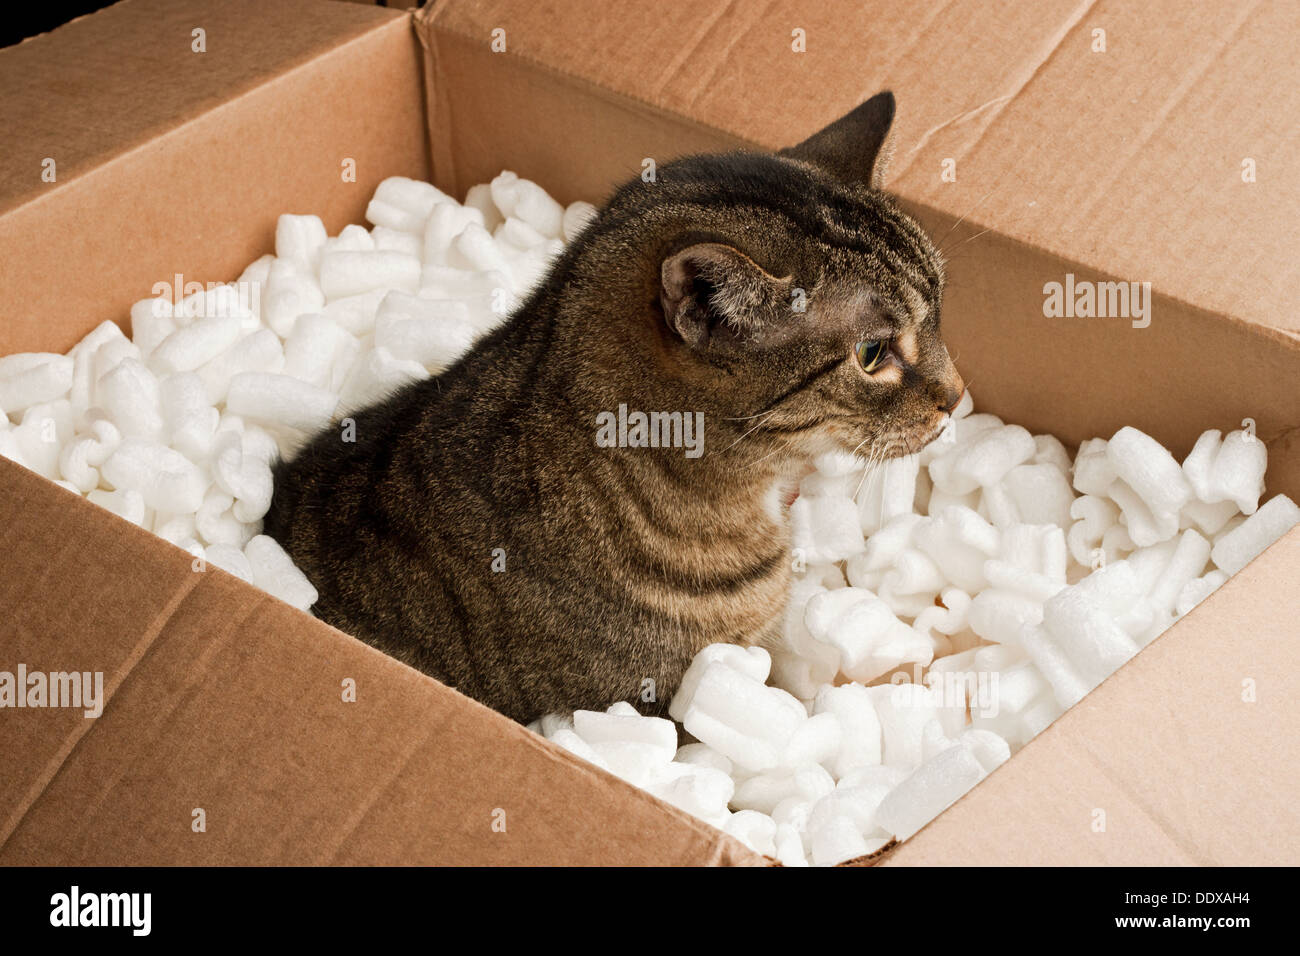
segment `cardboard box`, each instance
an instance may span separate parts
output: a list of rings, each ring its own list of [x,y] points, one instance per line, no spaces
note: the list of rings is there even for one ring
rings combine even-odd
[[[900,99],[891,187],[951,254],[944,332],[983,409],[1072,443],[1132,423],[1185,455],[1199,431],[1252,420],[1270,452],[1268,491],[1300,496],[1300,342],[1291,236],[1298,209],[1300,83],[1287,42],[1291,13],[1282,0],[1218,14],[1159,4],[916,5],[902,0],[871,4],[567,4],[559,11],[519,0],[429,4],[413,16],[357,3],[130,0],[1,53],[0,250],[8,317],[0,326],[0,352],[61,351],[177,273],[200,281],[229,279],[270,246],[279,212],[318,212],[332,231],[360,218],[375,183],[393,173],[427,178],[456,193],[509,167],[566,199],[599,197],[643,164],[702,149],[789,145],[881,87]],[[219,571],[192,572],[189,555],[0,459],[0,666],[103,671],[109,702],[98,720],[68,710],[0,711],[0,863],[765,863],[736,841],[577,759],[462,696]],[[1294,530],[913,839],[886,856],[885,863],[1294,863],[1300,834],[1294,742],[1300,729],[1300,615],[1295,614],[1300,529]],[[1075,280],[1151,282],[1151,320],[1044,317],[1045,282]],[[343,679],[356,680],[357,703],[342,702]],[[355,160],[356,183],[339,176],[346,159]],[[40,179],[53,157],[58,181]]]

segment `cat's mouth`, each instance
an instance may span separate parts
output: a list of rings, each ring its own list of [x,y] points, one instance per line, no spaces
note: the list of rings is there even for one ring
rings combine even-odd
[[[925,432],[919,434],[914,431],[887,436],[873,447],[873,456],[878,460],[886,460],[909,456],[917,453],[941,436],[947,427],[950,416],[944,413],[935,425]]]

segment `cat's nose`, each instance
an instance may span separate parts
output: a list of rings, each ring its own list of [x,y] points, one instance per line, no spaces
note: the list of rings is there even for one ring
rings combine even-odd
[[[937,401],[940,410],[945,413],[952,413],[961,401],[965,392],[964,383],[959,382],[955,385],[945,385],[939,393]]]

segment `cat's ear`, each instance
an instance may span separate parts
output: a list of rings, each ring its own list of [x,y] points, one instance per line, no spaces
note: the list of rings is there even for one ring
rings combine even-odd
[[[778,278],[770,274],[742,252],[725,243],[701,242],[687,247],[664,260],[661,267],[661,303],[665,319],[671,329],[689,346],[698,347],[713,341],[755,341],[774,325],[773,320],[784,301],[791,283],[791,277]]]
[[[861,183],[875,189],[882,189],[884,173],[892,153],[892,143],[888,137],[895,111],[895,100],[891,91],[882,91],[796,146],[783,149],[777,154],[810,162],[843,181]]]

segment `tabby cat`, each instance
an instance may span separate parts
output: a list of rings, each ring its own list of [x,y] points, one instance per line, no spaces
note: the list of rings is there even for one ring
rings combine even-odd
[[[937,435],[964,390],[939,334],[943,263],[923,231],[880,189],[884,145],[894,113],[893,95],[880,93],[802,143],[774,154],[741,152],[683,158],[620,187],[510,318],[441,375],[410,385],[355,416],[355,441],[343,442],[338,428],[325,431],[276,471],[275,496],[264,524],[319,589],[318,617],[515,719],[629,700],[646,712],[662,712],[694,654],[709,643],[772,644],[778,640],[791,576],[791,535],[787,504],[811,456],[834,448],[880,459],[915,452]],[[659,430],[651,443],[637,413],[652,414]]]

